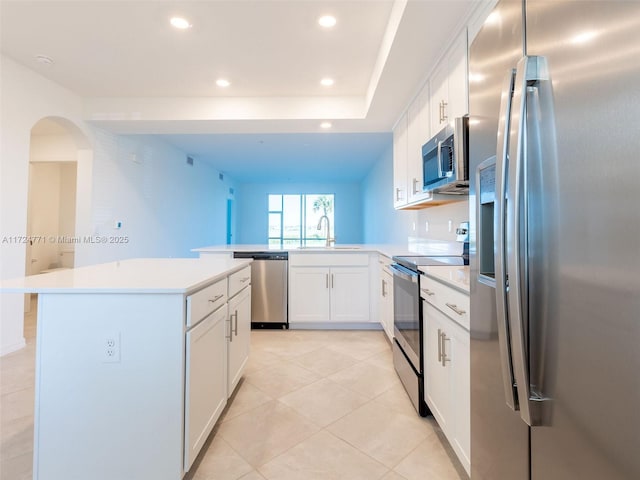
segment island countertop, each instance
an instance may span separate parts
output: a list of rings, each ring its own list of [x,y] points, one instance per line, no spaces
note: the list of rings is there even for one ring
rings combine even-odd
[[[130,293],[134,294],[147,293],[178,293],[187,294],[243,268],[251,263],[251,259],[212,258],[138,258],[57,271],[4,281],[0,282],[0,292],[7,293]]]

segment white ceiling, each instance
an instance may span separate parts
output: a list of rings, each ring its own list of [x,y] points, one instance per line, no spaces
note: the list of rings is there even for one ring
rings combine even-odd
[[[331,120],[333,133],[388,133],[451,40],[468,17],[478,0],[215,0],[186,1],[152,0],[133,1],[93,0],[0,0],[0,45],[4,54],[84,97],[86,120],[113,132],[127,134],[161,134],[185,151],[213,159],[203,134],[263,134],[320,133],[320,120]],[[170,16],[185,16],[193,26],[181,32],[168,25]],[[324,13],[336,16],[338,23],[332,30],[324,30],[316,21]],[[47,67],[35,61],[38,54],[52,57],[54,64]],[[228,78],[233,84],[225,90],[214,84],[218,77]],[[327,75],[335,79],[334,87],[322,87],[319,80]]]

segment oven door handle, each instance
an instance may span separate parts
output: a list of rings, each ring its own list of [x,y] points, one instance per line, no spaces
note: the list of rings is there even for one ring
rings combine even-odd
[[[407,280],[413,283],[417,283],[418,279],[418,274],[407,269],[399,265],[393,264],[389,266],[392,270],[393,275]]]

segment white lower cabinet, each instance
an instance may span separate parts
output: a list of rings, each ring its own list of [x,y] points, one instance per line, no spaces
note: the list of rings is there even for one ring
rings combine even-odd
[[[224,408],[227,402],[227,374],[226,367],[227,345],[226,332],[227,328],[227,305],[225,304],[207,317],[186,333],[185,418],[185,436],[184,455],[185,471],[189,470]]]
[[[251,325],[251,285],[242,290],[235,296],[229,300],[228,307],[229,307],[227,336],[228,342],[228,396],[231,396],[240,380],[249,357]]]
[[[380,269],[379,288],[379,304],[378,304],[380,323],[388,338],[392,343],[394,334],[393,299],[393,278],[392,274],[389,270],[390,261],[387,257],[383,259],[379,260]]]
[[[447,329],[449,323],[441,312],[427,302],[423,300],[423,315],[425,324],[424,333],[424,343],[425,399],[440,427],[446,432],[450,430],[449,423],[451,416],[451,402],[452,366],[450,357],[443,363],[442,359],[443,351],[442,345],[443,341],[442,336]]]
[[[357,323],[368,322],[370,317],[369,292],[369,267],[291,267],[290,272],[290,323],[316,322]]]
[[[330,321],[345,323],[359,323],[368,322],[370,316],[369,293],[369,271],[368,267],[332,267],[329,272],[330,278]]]
[[[424,342],[425,399],[435,418],[442,429],[466,471],[470,474],[470,367],[469,332],[450,317],[430,303],[423,300]],[[441,284],[441,287],[448,288]]]
[[[330,318],[330,300],[329,277],[329,268],[325,267],[291,267],[289,273],[289,321],[292,323],[299,322],[303,323],[314,322],[327,322]]]

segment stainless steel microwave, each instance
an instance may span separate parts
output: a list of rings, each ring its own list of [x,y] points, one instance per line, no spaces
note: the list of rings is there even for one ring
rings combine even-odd
[[[468,116],[455,118],[454,127],[449,124],[422,146],[423,170],[423,190],[443,194],[467,194],[469,189],[468,136]]]

